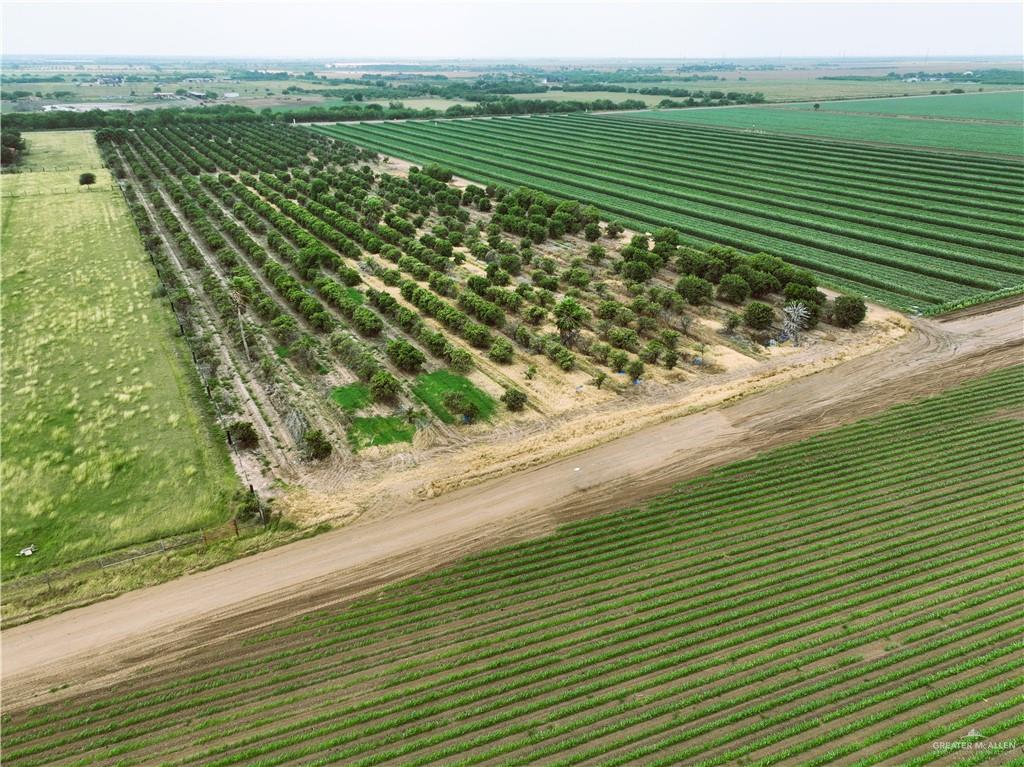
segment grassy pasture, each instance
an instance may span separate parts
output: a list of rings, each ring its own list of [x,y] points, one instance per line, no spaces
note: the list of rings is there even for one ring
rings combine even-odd
[[[448,391],[460,392],[477,405],[479,415],[477,420],[488,420],[493,413],[497,404],[490,396],[476,387],[465,377],[450,373],[444,369],[418,376],[416,383],[412,388],[413,393],[442,421],[449,424],[455,423],[456,418],[444,407],[443,398]]]
[[[163,301],[149,297],[157,281],[123,201],[101,164],[90,132],[29,133],[26,172],[3,177],[2,289],[4,362],[2,380],[4,423],[2,436],[4,501],[2,574],[9,577],[223,521],[227,511],[226,499],[237,484],[225,447],[197,402],[198,384],[188,365],[170,310]],[[97,189],[64,193],[68,178],[88,169],[97,173]],[[40,548],[32,558],[13,557],[20,547],[33,543]],[[80,168],[69,172],[32,171],[36,167],[69,166]]]
[[[294,103],[282,103],[269,107],[275,112],[285,112],[315,108],[348,107],[357,107],[361,105],[376,104],[386,107],[392,102],[385,100],[346,101],[341,98],[321,98],[309,95]],[[443,111],[454,105],[466,105],[470,102],[450,99],[428,97],[420,98],[400,98],[396,97],[393,101],[400,102],[406,107],[412,109],[432,109]],[[290,96],[285,98],[295,98]]]
[[[669,97],[660,95],[647,95],[636,93],[627,93],[619,91],[602,91],[599,87],[591,91],[564,91],[560,89],[539,93],[529,93],[509,94],[513,98],[522,100],[589,101],[605,99],[618,103],[628,100],[638,100],[652,106]],[[670,87],[685,87],[696,90],[702,87],[692,83],[684,83],[682,84],[671,84]]]
[[[932,743],[955,740],[974,727],[991,743],[1012,739],[1024,720],[1024,669],[1018,535],[1024,516],[1018,492],[1024,477],[1024,370],[1018,367],[692,479],[645,505],[568,525],[549,537],[485,553],[382,590],[343,608],[308,614],[194,664],[186,674],[176,667],[43,707],[14,712],[5,721],[5,765],[71,764],[278,765],[288,764],[525,765],[952,764]],[[968,762],[1002,764],[1016,752],[987,750]]]
[[[932,120],[900,120],[889,117],[853,113],[838,113],[829,105],[817,112],[781,107],[754,106],[700,109],[683,109],[630,113],[630,117],[640,116],[652,120],[727,127],[750,131],[813,136],[849,140],[897,144],[927,148],[1024,156],[1024,133],[1021,126]]]
[[[744,73],[748,81],[738,81],[736,77],[730,76],[727,81],[714,84],[717,89],[726,91],[761,92],[769,102],[840,99],[857,99],[890,96],[927,96],[934,90],[962,87],[965,91],[975,89],[979,86],[932,82],[908,83],[900,81],[819,80],[821,73],[808,73],[808,77],[787,79],[767,77],[763,80],[755,77],[758,73]],[[989,91],[1013,86],[983,86]],[[774,73],[764,72],[766,76]]]
[[[1003,121],[1024,122],[1024,91],[1006,91],[928,96],[911,98],[871,99],[820,103],[820,111],[885,114],[896,116],[964,119],[984,121]],[[813,110],[812,104],[806,103],[793,106],[804,111]]]

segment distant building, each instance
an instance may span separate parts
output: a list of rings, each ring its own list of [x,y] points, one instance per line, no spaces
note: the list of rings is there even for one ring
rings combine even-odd
[[[223,94],[224,98],[230,98],[228,99],[238,98],[240,94],[237,92],[227,92]]]
[[[77,107],[66,105],[43,105],[43,112],[76,112],[80,111]]]
[[[206,92],[194,91],[187,91],[186,95],[189,97],[199,99],[206,99]]]

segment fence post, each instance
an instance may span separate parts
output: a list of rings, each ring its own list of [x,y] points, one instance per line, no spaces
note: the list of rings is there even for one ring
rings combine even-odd
[[[237,539],[239,536],[239,531],[238,526],[237,519],[232,519],[232,523],[236,537]]]

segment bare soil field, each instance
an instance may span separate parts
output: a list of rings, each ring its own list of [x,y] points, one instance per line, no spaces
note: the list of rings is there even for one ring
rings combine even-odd
[[[465,486],[464,477],[437,488],[407,478],[376,511],[339,530],[201,573],[2,632],[4,704],[12,709],[78,693],[125,678],[153,666],[189,665],[223,652],[223,643],[237,635],[371,592],[394,580],[427,571],[472,553],[550,533],[561,523],[636,503],[708,469],[839,426],[1021,360],[1024,347],[1021,306],[1001,306],[997,311],[946,322],[913,320],[914,330],[898,342],[780,387],[785,375],[764,380],[758,393],[721,408],[687,415],[667,402],[642,422],[646,427],[597,446],[580,436],[563,448],[574,454],[537,466],[520,459],[510,473]],[[452,477],[473,471],[449,456]]]

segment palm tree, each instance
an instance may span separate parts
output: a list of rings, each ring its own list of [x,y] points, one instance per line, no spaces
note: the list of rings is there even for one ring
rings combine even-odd
[[[555,307],[554,312],[556,319],[555,324],[565,345],[571,346],[584,322],[590,317],[588,313],[574,298],[566,297]]]

